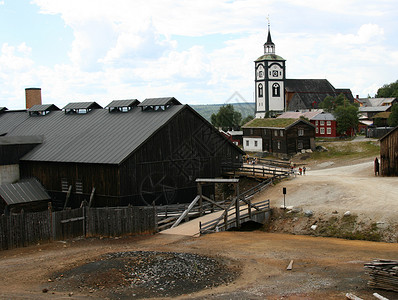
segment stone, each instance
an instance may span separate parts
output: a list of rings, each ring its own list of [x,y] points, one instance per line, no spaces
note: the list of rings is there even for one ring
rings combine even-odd
[[[317,225],[312,225],[311,228],[312,230],[316,230],[317,229]]]
[[[313,211],[311,210],[306,210],[304,213],[306,217],[310,217],[313,216]]]
[[[350,216],[351,216],[351,212],[350,211],[346,211],[344,214],[345,217]]]

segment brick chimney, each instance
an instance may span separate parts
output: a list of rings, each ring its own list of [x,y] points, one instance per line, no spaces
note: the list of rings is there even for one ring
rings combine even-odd
[[[40,105],[42,104],[41,93],[41,88],[27,88],[25,89],[26,101],[26,109],[28,109],[32,107],[34,105]]]

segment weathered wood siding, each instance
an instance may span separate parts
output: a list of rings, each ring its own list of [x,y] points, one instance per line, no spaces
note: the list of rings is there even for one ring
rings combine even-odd
[[[81,207],[83,208],[53,212],[47,210],[42,212],[13,214],[9,216],[4,215],[0,216],[0,250],[16,248],[56,240],[61,240],[83,236],[107,236],[112,237],[124,235],[139,234],[150,234],[156,232],[157,228],[157,224],[154,207],[131,207],[93,208]]]
[[[380,159],[381,157],[380,166],[380,175],[385,176],[398,176],[398,127],[396,127],[388,134],[380,140]]]
[[[62,180],[65,178],[68,186],[72,185],[72,194],[70,206],[74,207],[78,207],[83,200],[88,201],[93,187],[96,187],[94,206],[117,206],[119,201],[119,174],[117,165],[95,164],[62,163],[48,162],[22,161],[20,165],[21,174],[21,178],[29,178],[34,177],[38,179],[52,196],[59,199],[65,200],[66,192],[62,192]],[[82,193],[75,193],[78,182],[82,182]]]
[[[241,162],[241,152],[213,127],[188,107],[183,110],[151,137],[120,166],[121,189],[120,193],[123,198],[123,204],[130,203],[136,205],[151,205],[154,200],[156,205],[163,204],[182,203],[191,202],[196,194],[196,186],[195,179],[201,177],[213,178],[222,175],[222,164],[237,164]],[[152,196],[148,193],[151,187],[155,192]],[[160,112],[147,112],[151,113],[162,113]]]

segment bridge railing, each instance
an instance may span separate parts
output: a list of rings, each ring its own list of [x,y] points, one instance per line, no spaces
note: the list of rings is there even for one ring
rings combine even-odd
[[[234,164],[230,164],[228,165],[223,165],[221,170],[225,173],[230,173],[234,175],[234,176],[241,175],[266,178],[269,177],[284,176],[288,176],[292,173],[286,169],[268,166],[264,165],[258,165],[245,166]]]

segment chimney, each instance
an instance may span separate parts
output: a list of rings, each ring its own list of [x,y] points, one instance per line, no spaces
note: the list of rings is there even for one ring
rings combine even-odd
[[[26,101],[26,109],[28,109],[35,105],[40,105],[42,104],[41,93],[41,88],[27,88],[25,89]]]
[[[356,99],[359,99],[359,95],[356,95]]]

